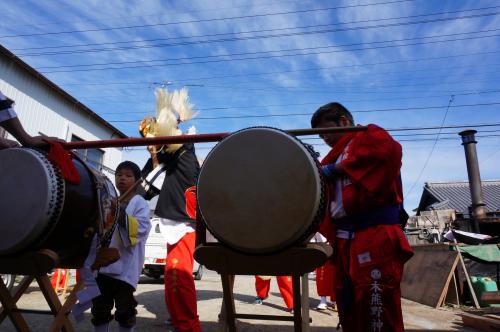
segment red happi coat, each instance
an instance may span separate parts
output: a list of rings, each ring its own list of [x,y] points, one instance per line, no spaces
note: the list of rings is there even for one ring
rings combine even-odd
[[[345,134],[321,162],[324,165],[335,163],[342,154],[341,166],[352,184],[342,187],[342,196],[344,208],[348,215],[357,213],[377,206],[401,204],[403,199],[400,177],[400,172],[402,156],[402,146],[397,142],[383,129],[374,125],[368,125],[368,131]]]
[[[326,223],[320,229],[329,241],[334,241],[334,255],[335,271],[334,284],[339,310],[340,321],[344,331],[404,331],[401,309],[399,284],[402,276],[403,265],[413,254],[399,224],[384,224],[384,220],[380,220],[380,225],[375,225],[355,231],[352,239],[340,237],[336,229],[336,219],[331,217],[332,209],[329,209]],[[330,184],[330,196],[332,200],[340,194],[342,198],[329,204],[340,204],[343,216],[354,223],[363,221],[355,216],[379,207],[396,206],[402,203],[402,188],[400,178],[402,151],[401,146],[384,129],[370,124],[367,131],[345,134],[322,161],[323,165],[339,163],[346,174],[346,178],[333,180]],[[334,192],[341,189],[341,193]]]

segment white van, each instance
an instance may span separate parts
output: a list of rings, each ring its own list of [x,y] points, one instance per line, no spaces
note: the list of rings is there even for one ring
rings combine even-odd
[[[163,276],[166,262],[166,257],[167,253],[166,242],[162,235],[161,235],[159,223],[159,218],[153,215],[154,207],[157,201],[157,197],[155,197],[149,202],[152,212],[151,225],[152,225],[145,247],[145,258],[143,270],[143,274],[149,277],[157,279]],[[203,272],[203,266],[198,264],[195,260],[193,268],[194,280],[201,280]]]
[[[0,275],[4,284],[8,290],[11,290],[13,288],[16,276],[17,275],[7,274],[2,274]]]
[[[158,218],[152,218],[151,221],[152,226],[146,243],[145,250],[145,259],[144,263],[143,272],[146,276],[153,278],[158,279],[163,275],[166,258],[167,249],[166,248],[166,243],[163,237],[160,232],[160,230]]]

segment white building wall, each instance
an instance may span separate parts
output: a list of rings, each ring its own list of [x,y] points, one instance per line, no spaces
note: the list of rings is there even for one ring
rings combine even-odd
[[[15,101],[15,110],[26,131],[32,135],[42,134],[57,137],[67,141],[71,140],[73,134],[84,140],[100,140],[117,138],[117,134],[93,118],[85,111],[71,103],[60,94],[15,64],[0,57],[0,90],[8,97]],[[122,151],[118,148],[105,148],[103,159],[103,165],[114,170],[122,160]]]

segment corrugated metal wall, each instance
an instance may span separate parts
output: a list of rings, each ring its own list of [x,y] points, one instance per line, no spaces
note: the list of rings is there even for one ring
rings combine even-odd
[[[87,113],[65,99],[59,94],[36,78],[29,74],[25,70],[8,59],[0,55],[0,90],[7,96],[15,101],[15,109],[21,122],[28,133],[32,135],[42,134],[57,137],[69,141],[74,134],[84,140],[95,140],[117,138],[116,133],[90,117]],[[103,165],[111,169],[115,169],[122,159],[121,149],[115,148],[104,149]]]

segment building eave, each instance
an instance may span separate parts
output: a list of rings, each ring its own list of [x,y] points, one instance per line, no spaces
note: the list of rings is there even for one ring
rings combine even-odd
[[[0,53],[7,58],[43,83],[70,103],[73,104],[91,117],[99,123],[116,133],[119,138],[127,138],[128,136],[105,120],[89,108],[46,77],[35,69],[22,60],[6,48],[0,44]]]

